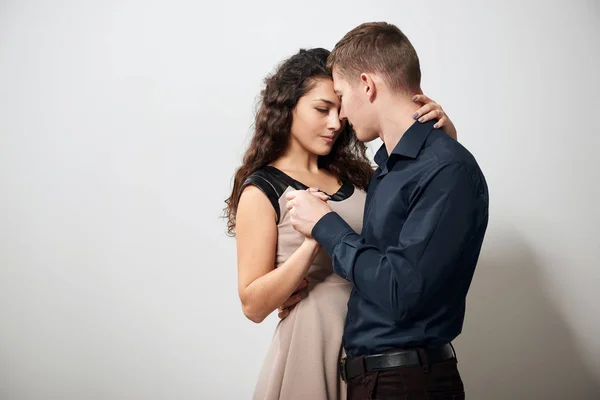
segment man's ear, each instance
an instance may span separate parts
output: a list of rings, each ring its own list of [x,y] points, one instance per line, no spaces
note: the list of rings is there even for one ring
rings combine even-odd
[[[375,98],[377,89],[376,86],[375,81],[370,73],[362,73],[360,78],[362,89],[366,96],[368,101],[372,103]]]

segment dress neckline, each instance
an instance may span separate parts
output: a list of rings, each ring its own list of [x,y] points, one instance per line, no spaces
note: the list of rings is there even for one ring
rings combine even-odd
[[[275,167],[267,164],[266,168],[279,177],[285,181],[291,186],[298,190],[305,190],[310,187],[290,176],[286,173]],[[320,190],[323,194],[324,193],[329,196],[331,201],[342,201],[348,198],[353,194],[354,190],[354,186],[348,182],[342,181],[342,184],[338,190],[334,194],[330,194]]]

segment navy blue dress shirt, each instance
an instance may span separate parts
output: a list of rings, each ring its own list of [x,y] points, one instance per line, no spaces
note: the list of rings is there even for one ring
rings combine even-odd
[[[469,151],[442,131],[433,128],[434,121],[423,123],[416,122],[407,130],[389,157],[384,144],[374,157],[378,166],[368,188],[362,233],[358,234],[335,212],[327,213],[313,228],[312,235],[326,250],[331,257],[335,272],[353,284],[346,320],[343,341],[348,357],[379,353],[393,349],[437,346],[451,342],[461,331],[464,319],[466,297],[478,259],[488,222],[488,193],[486,181],[476,161]]]

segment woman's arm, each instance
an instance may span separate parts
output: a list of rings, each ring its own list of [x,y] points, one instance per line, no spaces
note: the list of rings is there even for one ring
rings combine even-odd
[[[319,250],[319,244],[313,239],[306,239],[300,247],[279,267],[275,269],[275,260],[277,241],[276,213],[268,199],[261,190],[254,186],[249,186],[242,192],[236,216],[236,227],[238,266],[238,289],[243,311],[246,317],[256,323],[260,323],[273,311],[289,300],[299,300],[290,297],[302,282]]]

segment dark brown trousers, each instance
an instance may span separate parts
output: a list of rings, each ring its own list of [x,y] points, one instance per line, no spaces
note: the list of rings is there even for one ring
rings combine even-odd
[[[392,368],[393,369],[368,372],[350,379],[348,383],[348,400],[364,400],[368,399],[379,400],[393,399],[398,400],[423,400],[427,399],[444,400],[464,400],[465,396],[463,383],[458,371],[456,358],[434,364]]]

